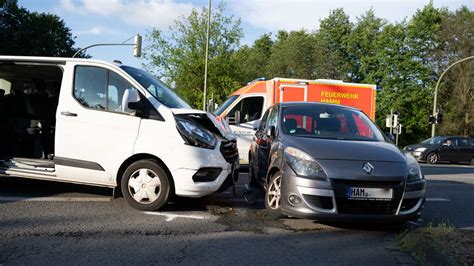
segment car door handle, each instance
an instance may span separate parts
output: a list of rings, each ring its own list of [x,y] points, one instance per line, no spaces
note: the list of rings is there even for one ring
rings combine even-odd
[[[67,111],[64,111],[60,113],[62,114],[61,115],[73,117],[77,117],[77,115],[78,114]]]

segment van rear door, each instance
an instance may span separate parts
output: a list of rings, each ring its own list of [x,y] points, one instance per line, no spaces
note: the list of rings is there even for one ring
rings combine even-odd
[[[133,154],[134,144],[138,134],[141,119],[133,114],[129,109],[122,106],[124,94],[127,89],[135,89],[130,81],[110,66],[87,63],[78,64],[70,62],[66,65],[65,75],[69,75],[62,84],[57,114],[56,143],[55,161],[57,177],[67,181],[75,181],[100,185],[115,186],[115,175],[119,167],[124,160]]]
[[[307,101],[307,93],[308,85],[304,84],[281,84],[279,87],[279,98],[278,102],[292,102],[303,101]]]

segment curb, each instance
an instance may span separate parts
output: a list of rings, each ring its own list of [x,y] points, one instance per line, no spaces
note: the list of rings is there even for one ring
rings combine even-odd
[[[396,262],[400,265],[419,265],[419,264],[412,256],[401,251],[401,250],[396,240],[396,239],[395,235],[391,234],[392,235],[387,235],[384,239],[385,249],[387,249],[391,255],[391,256],[395,258]]]

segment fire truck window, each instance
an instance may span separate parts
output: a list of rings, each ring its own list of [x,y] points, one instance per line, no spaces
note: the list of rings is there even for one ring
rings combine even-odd
[[[261,96],[258,96],[254,97],[249,97],[245,98],[238,103],[228,114],[229,118],[234,116],[236,111],[238,110],[240,111],[241,123],[244,123],[254,121],[260,118],[261,119],[264,100],[265,99]]]
[[[262,115],[262,113],[264,98],[260,96],[258,97],[248,97],[243,100],[242,108],[241,113],[242,123],[258,120]]]

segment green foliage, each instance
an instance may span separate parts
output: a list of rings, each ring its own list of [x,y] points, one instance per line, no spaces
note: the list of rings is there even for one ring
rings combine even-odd
[[[181,17],[170,29],[171,35],[164,35],[159,29],[153,29],[147,37],[151,43],[145,50],[144,56],[147,62],[144,66],[166,81],[189,103],[196,108],[201,108],[203,95],[206,35],[208,11],[204,7],[201,11],[193,10],[187,18]],[[240,20],[224,15],[224,4],[221,3],[211,14],[208,75],[208,95],[220,100],[224,99],[232,90],[241,85],[236,81],[237,72],[235,66],[236,59],[234,55],[239,46],[242,35],[242,30],[240,26]]]
[[[400,121],[404,127],[403,134],[400,138],[400,145],[413,143],[429,137],[431,127],[426,122],[432,110],[434,87],[439,76],[448,65],[460,59],[474,54],[474,13],[465,7],[451,13],[443,8],[436,8],[430,2],[411,18],[400,22],[390,23],[376,16],[373,10],[368,10],[352,23],[343,9],[335,9],[325,18],[321,20],[319,30],[278,31],[275,35],[265,33],[251,45],[238,46],[242,34],[240,21],[223,15],[224,8],[222,3],[214,13],[211,35],[209,81],[210,91],[214,93],[217,102],[221,102],[231,92],[257,77],[277,77],[311,79],[325,78],[342,80],[349,82],[376,84],[383,89],[377,93],[376,121],[381,128],[385,128],[385,118],[391,109],[400,111]],[[201,107],[203,82],[205,35],[207,14],[204,8],[201,12],[195,11],[188,17],[177,20],[170,36],[163,36],[162,32],[153,29],[149,37],[153,44],[147,49],[147,66],[169,82],[186,100],[196,107]],[[446,75],[439,92],[439,102],[445,113],[445,119],[438,132],[444,134],[472,135],[474,131],[474,121],[473,62],[467,62],[454,68]]]
[[[73,48],[74,42],[70,29],[66,27],[64,21],[55,15],[35,12],[31,12],[17,5],[17,0],[2,0],[0,3],[0,54],[5,55],[23,55],[46,56],[62,56],[66,57],[71,56],[77,51]]]

